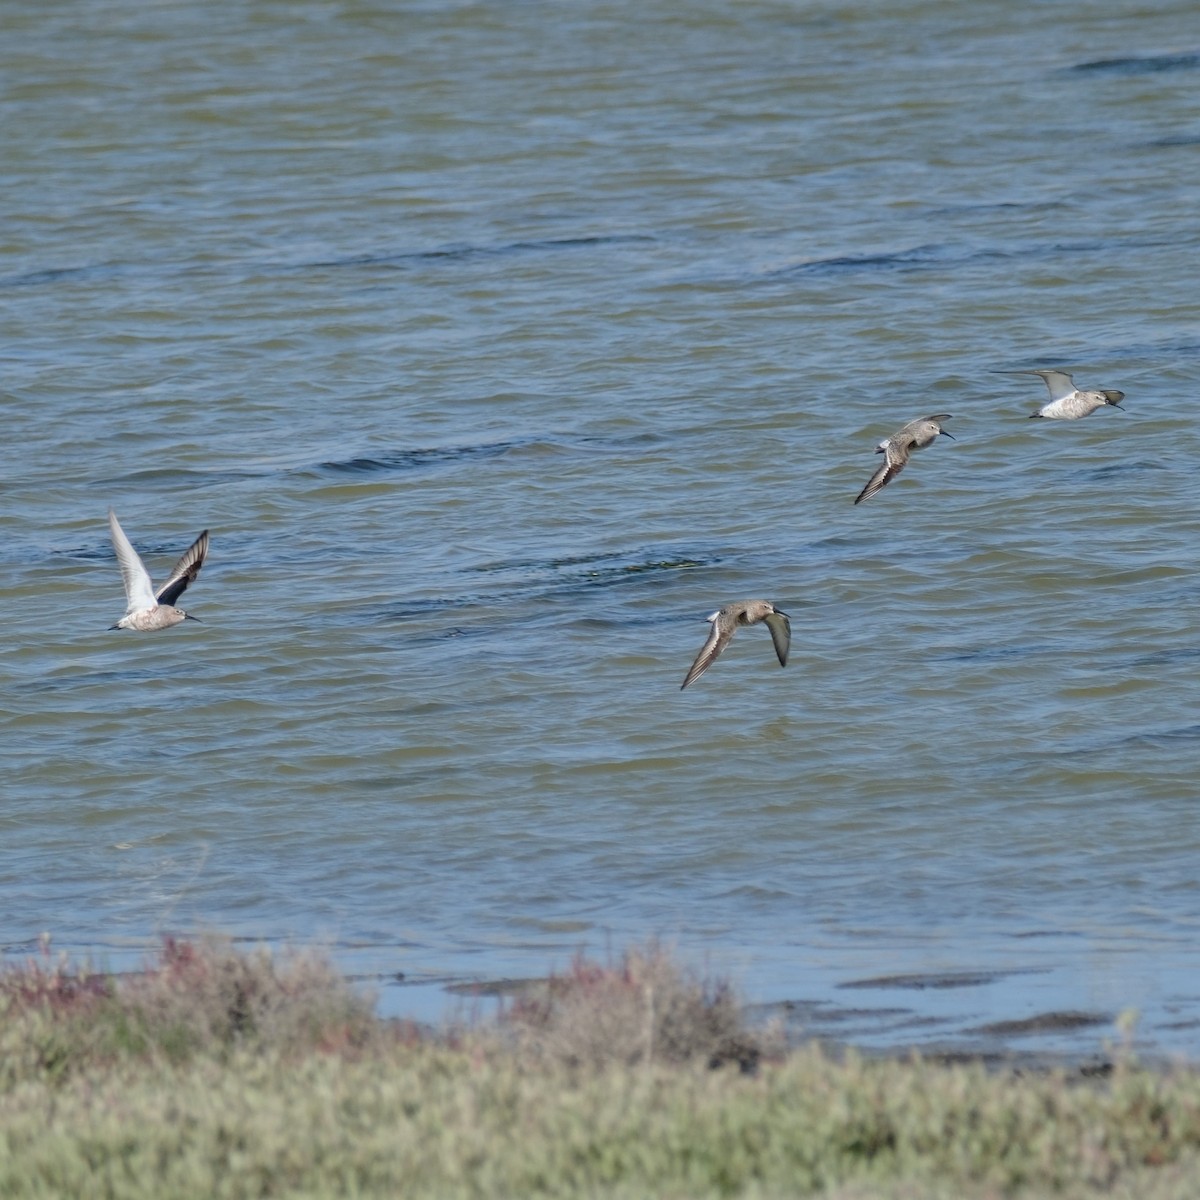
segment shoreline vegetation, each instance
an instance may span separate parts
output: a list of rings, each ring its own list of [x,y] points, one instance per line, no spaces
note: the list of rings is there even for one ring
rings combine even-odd
[[[1183,1200],[1200,1189],[1200,1075],[1187,1069],[1149,1069],[1120,1054],[1103,1078],[1064,1070],[1032,1071],[826,1053],[817,1044],[788,1048],[777,1029],[749,1024],[730,986],[693,976],[654,944],[604,964],[584,959],[508,1004],[495,1019],[431,1029],[375,1016],[373,1004],[317,954],[242,953],[221,942],[168,939],[142,972],[101,974],[46,957],[0,970],[0,1196],[24,1197],[555,1197],[668,1198],[824,1196],[844,1200],[915,1200],[1109,1196]]]

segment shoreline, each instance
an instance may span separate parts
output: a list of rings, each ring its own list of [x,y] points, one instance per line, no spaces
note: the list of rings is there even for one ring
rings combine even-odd
[[[1003,1063],[1007,1061],[1096,1070],[1119,1054],[1136,1055],[1139,1062],[1167,1067],[1200,1063],[1186,1036],[1200,1029],[1200,1012],[1190,1018],[1185,997],[1178,1002],[1179,1017],[1167,1031],[1180,1036],[1173,1044],[1131,1008],[1105,1011],[1050,1004],[1057,996],[1030,996],[1014,988],[1023,978],[1047,973],[1036,968],[985,970],[955,969],[862,977],[795,995],[767,999],[737,983],[748,1022],[778,1021],[790,1046],[818,1044],[840,1053],[849,1048],[865,1056],[903,1058],[916,1053],[931,1061]],[[375,962],[391,953],[393,948],[218,936],[219,941],[252,953],[264,949],[275,955],[314,954],[327,960],[343,979],[372,998],[376,1015],[437,1029],[448,1023],[490,1021],[507,1001],[546,986],[557,971],[513,977],[413,970],[411,953],[398,954],[406,970],[363,970],[363,955]],[[53,949],[72,970],[85,969],[117,978],[138,975],[155,956],[155,942],[108,947],[100,953]],[[0,948],[0,974],[40,955],[51,941],[32,939]],[[582,947],[572,955],[545,956],[567,963],[588,952]],[[1007,1002],[999,1005],[993,996],[999,984]]]
[[[495,1020],[433,1028],[378,1015],[357,987],[313,954],[245,953],[222,943],[169,940],[143,971],[116,976],[75,970],[49,956],[0,971],[0,1192],[14,1200],[47,1195],[168,1196],[367,1196],[726,1197],[949,1198],[1136,1196],[1141,1200],[1185,1200],[1200,1172],[1200,1072],[1138,1062],[1127,1047],[1096,1069],[1049,1063],[876,1056],[811,1042],[792,1046],[778,1023],[750,1020],[727,982],[694,976],[654,944],[599,963],[578,957],[564,973],[519,985]]]

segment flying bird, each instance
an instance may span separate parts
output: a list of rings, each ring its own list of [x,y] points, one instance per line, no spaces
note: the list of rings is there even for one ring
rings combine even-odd
[[[1033,414],[1029,418],[1066,419],[1080,419],[1105,406],[1122,407],[1118,402],[1126,395],[1120,390],[1090,390],[1076,389],[1071,374],[1058,370],[1031,370],[998,372],[1009,374],[1026,374],[1040,376],[1045,383],[1050,396],[1050,401]]]
[[[874,495],[904,469],[913,450],[924,448],[933,442],[939,434],[956,440],[942,428],[940,423],[952,418],[952,414],[937,414],[911,421],[878,445],[876,452],[885,455],[884,463],[877,469],[853,503],[858,504]]]
[[[126,614],[111,629],[127,628],[142,631],[153,631],[168,628],[187,619],[199,620],[174,605],[176,601],[197,577],[204,562],[209,546],[209,530],[204,530],[176,563],[167,579],[156,591],[145,567],[120,526],[115,512],[109,508],[108,519],[112,540],[121,571],[127,600]]]
[[[790,623],[788,615],[775,608],[772,603],[764,600],[746,600],[725,605],[707,617],[712,626],[708,637],[684,679],[681,691],[706,671],[727,646],[738,626],[747,626],[766,621],[780,665],[786,665],[790,643]]]

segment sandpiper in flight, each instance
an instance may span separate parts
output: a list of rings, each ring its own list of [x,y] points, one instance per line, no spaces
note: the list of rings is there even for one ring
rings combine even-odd
[[[942,429],[940,423],[952,418],[952,414],[937,414],[911,421],[879,444],[875,452],[885,454],[885,461],[875,472],[853,503],[858,504],[874,495],[902,470],[909,460],[912,451],[930,445],[940,433],[954,441],[954,437]]]
[[[149,574],[121,528],[115,513],[110,507],[108,515],[111,536],[121,570],[127,601],[126,614],[112,629],[128,628],[140,631],[153,631],[167,628],[188,619],[199,620],[175,606],[175,602],[196,578],[204,562],[209,543],[208,530],[203,531],[176,563],[167,579],[157,591],[153,587]]]
[[[1007,371],[999,373],[1037,375],[1045,381],[1050,397],[1050,401],[1037,411],[1031,414],[1030,418],[1065,419],[1079,419],[1106,405],[1121,408],[1119,402],[1126,395],[1120,390],[1090,390],[1076,389],[1071,374],[1059,370],[1037,369],[1018,371]]]
[[[775,608],[772,603],[764,600],[746,600],[725,605],[707,618],[712,626],[708,637],[688,672],[681,687],[685,688],[706,671],[727,646],[738,626],[746,626],[766,621],[780,665],[786,665],[790,642],[790,624],[788,615]]]

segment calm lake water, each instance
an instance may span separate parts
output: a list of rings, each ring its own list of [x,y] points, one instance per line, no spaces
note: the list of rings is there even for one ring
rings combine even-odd
[[[1200,535],[1197,254],[1200,250],[1200,48],[1193,4],[880,3],[458,3],[15,0],[0,12],[3,208],[0,230],[0,595],[6,635],[1,661],[0,944],[18,962],[47,930],[58,948],[113,965],[136,960],[167,931],[328,946],[347,969],[379,977],[384,1011],[434,1016],[453,1002],[444,981],[529,976],[658,936],[759,1003],[789,1001],[797,1028],[864,1045],[1102,1052],[1117,1013],[1136,1008],[1143,1052],[1200,1058]],[[212,530],[210,561],[183,604],[201,620],[156,636],[106,631],[125,606],[104,516],[111,503],[157,580],[203,527]],[[765,628],[747,629],[694,687],[678,688],[719,603],[762,595],[792,614],[792,660],[779,670]],[[913,417],[953,412],[950,431],[868,504],[853,506],[882,438]],[[1081,422],[1028,422],[1046,395],[1037,377],[992,373],[1050,365],[1128,399]]]

